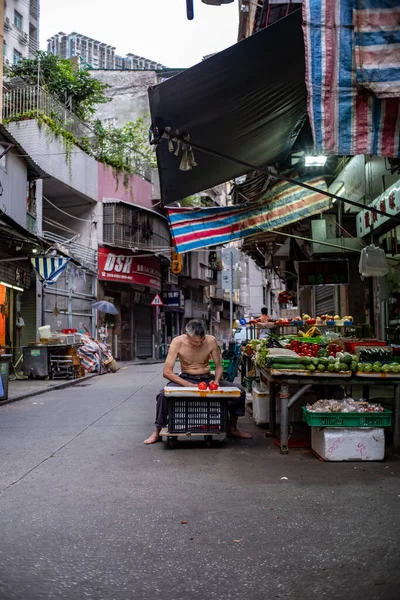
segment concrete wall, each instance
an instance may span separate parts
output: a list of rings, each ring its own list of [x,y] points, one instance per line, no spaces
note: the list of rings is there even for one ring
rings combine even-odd
[[[149,115],[148,87],[157,84],[157,76],[155,72],[151,71],[142,72],[138,71],[116,71],[92,70],[91,75],[97,79],[111,86],[105,93],[112,100],[107,104],[98,105],[96,117],[105,124],[109,123],[119,127],[136,120],[140,117]]]
[[[39,126],[35,120],[29,120],[16,123],[10,123],[7,128],[13,136],[40,167],[50,176],[60,181],[93,201],[98,201],[98,163],[75,145],[71,153],[68,157],[67,149],[61,137],[56,137],[46,125]]]
[[[264,271],[258,267],[252,259],[249,259],[248,263],[249,275],[249,310],[251,316],[259,316],[261,313],[261,309],[264,305],[264,281],[265,283]]]
[[[5,156],[0,163],[0,180],[3,187],[3,192],[0,198],[0,209],[23,227],[26,228],[27,224],[26,208],[27,190],[27,166],[24,159],[20,158],[11,150]]]
[[[27,58],[29,54],[29,2],[23,2],[16,0],[7,0],[4,11],[5,21],[8,17],[10,24],[10,29],[4,28],[4,39],[7,49],[7,54],[6,58],[13,64],[13,49],[17,50],[23,57]],[[23,25],[22,30],[19,30],[14,24],[14,13],[15,9],[23,18]],[[27,43],[21,43],[20,36],[21,31],[28,34]]]
[[[133,204],[152,210],[155,203],[152,200],[152,184],[136,175],[129,176],[129,183],[126,188],[123,176],[116,177],[112,168],[104,165],[98,162],[98,201],[101,202],[105,199],[117,199],[128,203]]]

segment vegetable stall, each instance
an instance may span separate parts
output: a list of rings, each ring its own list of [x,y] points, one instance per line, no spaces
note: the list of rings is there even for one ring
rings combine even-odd
[[[360,410],[376,410],[368,402],[372,388],[391,387],[394,391],[393,437],[393,451],[400,452],[400,359],[395,348],[386,345],[386,342],[372,338],[355,337],[353,329],[350,335],[339,334],[337,330],[329,332],[314,324],[312,330],[296,333],[268,336],[264,339],[253,340],[244,348],[244,352],[253,359],[255,377],[261,384],[269,389],[269,428],[271,435],[276,435],[276,412],[277,398],[280,397],[280,441],[281,453],[286,454],[288,450],[289,424],[289,409],[313,388],[318,388],[327,397],[341,385],[345,390],[347,395],[351,396],[353,388],[362,390],[362,398],[359,402]],[[384,417],[375,415],[372,425],[358,425],[361,436],[361,428],[370,427],[388,427],[392,421],[392,413]],[[308,412],[304,413],[304,420],[308,422]],[[345,410],[356,404],[347,403]],[[346,419],[342,420],[347,428]]]

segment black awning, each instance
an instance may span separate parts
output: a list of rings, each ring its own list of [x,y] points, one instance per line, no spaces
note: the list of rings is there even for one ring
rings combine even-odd
[[[172,78],[149,89],[149,95],[153,127],[161,134],[168,128],[190,136],[193,143],[260,167],[271,166],[286,159],[306,118],[305,54],[302,30],[301,9],[258,33]],[[157,150],[157,154],[163,203],[167,204],[222,183],[251,171],[231,161],[213,156],[197,149],[194,153],[197,166],[185,172],[179,169],[181,158],[168,151],[168,139],[162,139]]]

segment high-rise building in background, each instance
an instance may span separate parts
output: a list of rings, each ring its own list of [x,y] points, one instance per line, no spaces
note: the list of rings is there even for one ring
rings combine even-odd
[[[40,0],[6,0],[4,7],[4,58],[5,64],[16,64],[23,58],[28,58],[34,56],[39,47],[39,28]]]
[[[123,57],[116,54],[116,48],[112,46],[76,32],[68,34],[61,32],[49,38],[47,47],[48,51],[63,58],[67,59],[78,57],[90,68],[95,69],[139,70],[160,70],[166,68],[161,64],[143,57],[130,53]]]

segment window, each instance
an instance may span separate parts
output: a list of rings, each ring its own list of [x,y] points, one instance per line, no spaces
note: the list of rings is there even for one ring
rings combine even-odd
[[[14,24],[18,29],[22,30],[23,26],[23,18],[21,14],[17,11],[14,11]]]
[[[3,57],[6,58],[7,58],[7,46],[6,42],[3,42]]]
[[[21,53],[15,49],[14,48],[13,55],[13,64],[18,64],[22,59],[23,58]]]

